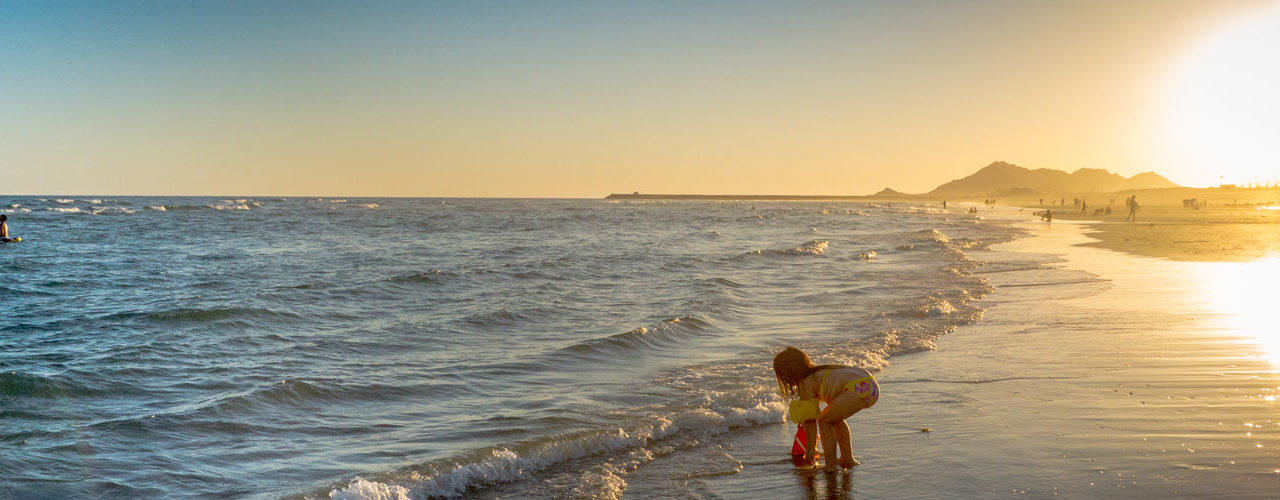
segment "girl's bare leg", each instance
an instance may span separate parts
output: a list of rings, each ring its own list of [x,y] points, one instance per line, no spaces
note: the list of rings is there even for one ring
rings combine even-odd
[[[824,459],[826,467],[834,467],[837,456],[836,452],[837,450],[838,432],[837,427],[822,420],[819,420],[820,434]]]
[[[851,440],[850,429],[844,420],[832,425],[835,431],[838,444],[841,453],[839,462],[841,466],[854,466],[860,464],[853,456],[851,448]]]
[[[822,437],[823,451],[827,456],[827,463],[830,467],[837,456],[832,453],[836,451],[837,440],[843,454],[840,464],[850,466],[859,464],[853,458],[851,450],[851,443],[848,426],[844,420],[858,411],[867,407],[865,401],[860,397],[851,391],[845,391],[829,403],[824,409],[819,419]]]

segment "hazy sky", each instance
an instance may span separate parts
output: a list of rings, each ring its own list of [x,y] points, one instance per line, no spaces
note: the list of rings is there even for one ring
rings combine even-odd
[[[1276,11],[1275,2],[1143,1],[629,2],[232,2],[0,2],[0,194],[171,194],[599,197],[611,192],[700,193],[865,194],[886,187],[919,193],[999,159],[1034,168],[1104,168],[1126,175],[1154,169],[1183,184],[1205,184],[1236,172],[1181,153],[1184,140],[1169,121],[1189,120],[1172,87],[1204,44],[1227,26]]]

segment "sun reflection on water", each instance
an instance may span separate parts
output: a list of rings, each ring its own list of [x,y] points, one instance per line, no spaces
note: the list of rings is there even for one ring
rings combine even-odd
[[[1280,258],[1270,257],[1262,260],[1239,263],[1218,263],[1205,267],[1201,277],[1204,295],[1212,309],[1220,314],[1239,332],[1247,335],[1256,341],[1273,366],[1280,367],[1280,324],[1277,320],[1280,305],[1278,289],[1280,285]]]

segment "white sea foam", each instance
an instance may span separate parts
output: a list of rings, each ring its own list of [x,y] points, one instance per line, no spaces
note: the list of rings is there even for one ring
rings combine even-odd
[[[64,204],[69,204],[74,202],[76,200],[72,199],[55,199],[53,200],[55,203]]]
[[[82,213],[81,209],[77,207],[49,207],[45,210],[54,212],[65,213]]]
[[[96,205],[98,205],[102,203],[102,199],[81,199],[80,201]]]
[[[556,437],[547,441],[508,448],[495,448],[469,461],[452,460],[381,475],[375,479],[357,478],[329,492],[330,498],[348,500],[374,500],[407,498],[462,497],[475,488],[527,479],[534,473],[567,461],[602,454],[620,454],[597,469],[584,474],[573,496],[617,498],[625,491],[626,483],[622,476],[653,459],[649,450],[655,443],[682,432],[700,435],[717,435],[745,426],[782,422],[784,405],[777,396],[761,387],[755,387],[751,392],[766,397],[751,401],[751,407],[698,408],[671,416],[650,416],[647,421],[629,429],[621,428]]]
[[[117,213],[120,214],[132,214],[136,211],[126,207],[91,207],[90,213],[94,215]]]
[[[162,205],[150,205],[145,207],[150,210],[161,211],[166,211],[166,207]]]
[[[364,203],[366,204],[361,204],[357,205],[357,206],[370,209],[375,209],[380,207],[381,206],[377,203]]]
[[[947,300],[939,297],[931,296],[925,299],[915,308],[914,313],[918,316],[934,316],[949,315],[957,311],[956,307]]]
[[[749,253],[757,255],[769,253],[781,255],[821,255],[825,253],[829,245],[829,240],[813,240],[799,247],[785,249],[763,250],[755,250]]]
[[[251,208],[249,205],[242,203],[238,204],[231,204],[213,205],[215,204],[205,205],[208,207],[217,210],[250,210]]]
[[[330,498],[334,500],[412,500],[409,489],[399,486],[370,481],[357,477],[348,487],[342,490],[336,490],[330,493]]]

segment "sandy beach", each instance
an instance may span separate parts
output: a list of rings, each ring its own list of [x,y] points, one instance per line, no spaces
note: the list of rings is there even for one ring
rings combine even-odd
[[[1246,190],[1218,193],[1213,190],[1178,189],[1167,192],[1152,192],[1139,194],[1140,208],[1135,222],[1128,221],[1123,196],[1117,196],[1110,215],[1093,214],[1097,209],[1105,208],[1106,204],[1091,204],[1087,214],[1077,209],[1038,205],[1036,201],[1017,203],[1026,211],[1037,214],[1051,209],[1054,221],[1087,221],[1087,233],[1093,240],[1082,244],[1138,255],[1184,261],[1227,261],[1244,262],[1280,254],[1280,202],[1280,193],[1275,190]],[[1200,202],[1206,201],[1206,196],[1215,196],[1199,208],[1184,207],[1179,200],[1199,197]]]
[[[670,488],[629,489],[627,495],[642,498],[688,491],[699,497],[742,498],[985,498],[1001,495],[1080,498],[1274,498],[1280,487],[1280,420],[1276,415],[1280,346],[1268,339],[1270,318],[1263,296],[1247,286],[1251,279],[1280,279],[1280,266],[1272,262],[1188,262],[1135,256],[1097,247],[1089,225],[1063,221],[1051,225],[1026,224],[1036,235],[976,254],[1003,264],[980,271],[995,285],[984,320],[943,337],[935,351],[899,357],[880,376],[884,395],[876,407],[849,420],[862,466],[847,472],[796,471],[782,458],[794,426],[764,426],[724,439],[710,452],[664,458],[633,474],[667,478],[671,481],[631,479],[633,485],[669,484]],[[1022,278],[1046,269],[1018,268],[1019,256],[1058,254],[1052,283]],[[737,467],[715,465],[732,461]]]

